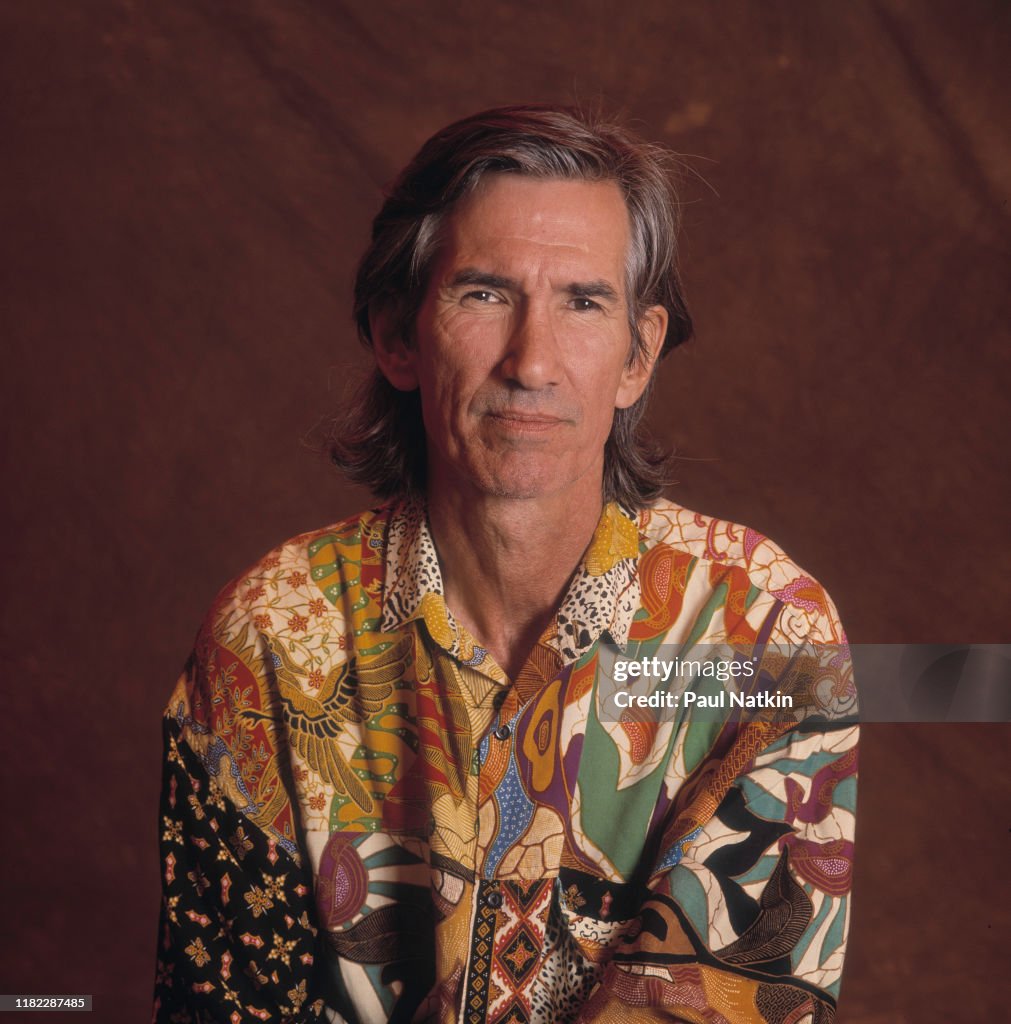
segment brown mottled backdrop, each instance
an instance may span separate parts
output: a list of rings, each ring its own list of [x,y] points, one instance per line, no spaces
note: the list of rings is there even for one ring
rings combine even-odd
[[[101,1023],[147,1019],[159,892],[155,845],[160,713],[202,614],[219,586],[276,542],[365,505],[302,441],[336,403],[359,353],[347,318],[349,281],[383,185],[434,128],[481,107],[514,101],[598,101],[693,159],[686,187],[685,265],[699,338],[664,365],[654,422],[683,452],[679,501],[770,533],[833,592],[853,641],[1008,641],[1009,218],[1008,63],[1011,8],[1001,2],[731,3],[353,2],[14,0],[0,6],[2,318],[5,437],[4,679],[1,991],[93,992]],[[854,922],[840,1018],[857,1024],[1008,1019],[1009,728],[876,726],[866,729]]]

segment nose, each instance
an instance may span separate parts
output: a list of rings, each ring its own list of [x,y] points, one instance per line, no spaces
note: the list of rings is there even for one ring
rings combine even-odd
[[[519,312],[511,331],[505,356],[501,363],[501,371],[506,380],[525,390],[541,390],[561,383],[563,374],[561,352],[555,329],[547,312],[533,309],[531,304],[526,304]]]

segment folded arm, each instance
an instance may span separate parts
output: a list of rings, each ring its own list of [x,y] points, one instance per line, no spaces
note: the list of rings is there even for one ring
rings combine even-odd
[[[762,726],[747,726],[727,757],[676,811],[663,837],[645,900],[635,923],[619,945],[579,1019],[588,1022],[651,1021],[729,1021],[769,1024],[802,1021],[824,1024],[834,1019],[848,928],[855,803],[856,726],[824,725],[817,727],[798,726],[775,738],[761,736]],[[719,775],[737,759],[745,764],[727,785],[721,785]]]

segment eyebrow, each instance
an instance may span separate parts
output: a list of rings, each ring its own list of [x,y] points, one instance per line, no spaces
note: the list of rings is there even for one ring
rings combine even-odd
[[[452,287],[463,285],[478,285],[493,288],[516,291],[520,290],[519,284],[515,279],[479,270],[475,268],[464,268],[452,277],[448,284]]]
[[[604,280],[598,280],[583,283],[579,282],[570,283],[564,290],[574,297],[601,298],[615,303],[619,302],[619,296],[613,286]]]
[[[522,290],[518,281],[512,278],[473,268],[464,268],[455,274],[448,283],[450,287],[465,285],[475,285],[518,292]],[[600,298],[616,303],[620,300],[615,288],[604,279],[585,282],[571,282],[562,290],[571,297],[589,298]]]

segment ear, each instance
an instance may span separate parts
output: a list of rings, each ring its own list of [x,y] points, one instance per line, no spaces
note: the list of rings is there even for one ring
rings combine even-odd
[[[668,312],[662,305],[649,307],[638,323],[639,331],[643,341],[644,350],[634,356],[633,361],[623,369],[615,401],[615,408],[627,408],[634,404],[644,392],[649,381],[663,345],[668,325]]]
[[[385,311],[370,315],[370,328],[375,358],[379,369],[394,388],[401,391],[412,391],[418,388],[419,384],[414,362],[414,352],[407,345],[388,312]]]

